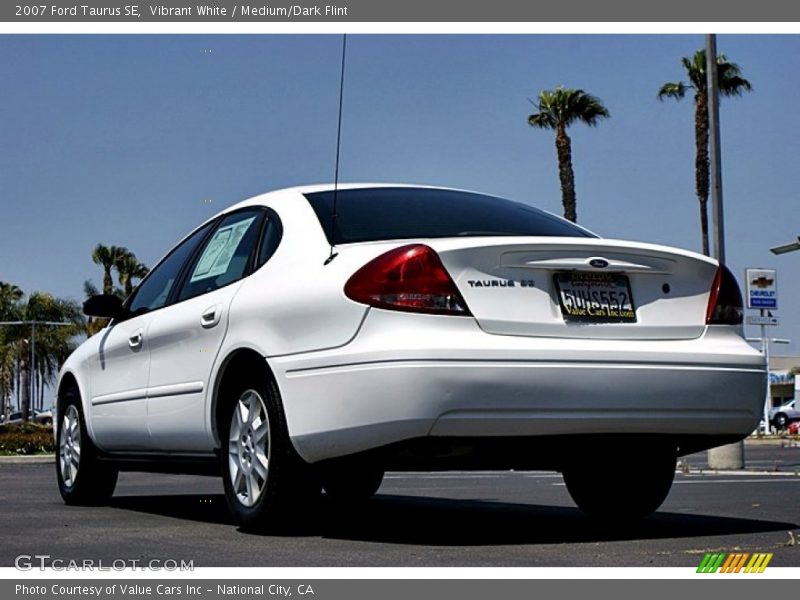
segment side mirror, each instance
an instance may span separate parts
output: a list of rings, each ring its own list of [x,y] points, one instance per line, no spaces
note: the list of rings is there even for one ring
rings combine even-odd
[[[115,295],[102,294],[92,296],[83,303],[83,312],[88,316],[94,317],[116,319],[128,317],[128,311],[124,308],[122,299]]]

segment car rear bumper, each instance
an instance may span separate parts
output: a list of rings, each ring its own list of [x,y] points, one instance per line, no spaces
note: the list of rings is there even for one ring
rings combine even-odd
[[[268,358],[281,390],[290,436],[301,457],[310,462],[348,455],[419,437],[510,437],[609,434],[647,434],[729,436],[745,436],[755,428],[762,413],[766,373],[763,358],[729,327],[712,328],[695,340],[643,341],[529,338],[485,334],[472,319],[394,313],[372,310],[355,340],[336,350]]]

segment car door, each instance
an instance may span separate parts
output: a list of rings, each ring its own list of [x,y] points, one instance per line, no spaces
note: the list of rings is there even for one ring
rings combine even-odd
[[[119,322],[113,322],[98,335],[99,341],[96,352],[89,361],[91,388],[91,421],[96,444],[106,450],[134,450],[146,448],[149,441],[149,435],[145,425],[146,407],[146,394],[149,358],[143,332],[147,325],[147,316],[143,315]]]
[[[253,266],[262,222],[266,214],[264,208],[248,208],[231,213],[222,218],[196,255],[184,274],[181,286],[173,304],[154,314],[147,333],[151,358],[148,388],[147,420],[153,448],[159,451],[176,452],[206,452],[212,449],[212,438],[206,430],[205,399],[210,390],[210,374],[227,330],[231,302]]]
[[[167,255],[147,276],[126,303],[130,318],[114,321],[98,335],[99,341],[96,352],[89,360],[91,388],[91,421],[95,441],[102,449],[110,451],[136,451],[150,448],[150,437],[147,425],[147,393],[150,359],[148,332],[152,317],[165,306],[173,293],[176,281],[184,266],[211,228],[210,223],[192,234]]]

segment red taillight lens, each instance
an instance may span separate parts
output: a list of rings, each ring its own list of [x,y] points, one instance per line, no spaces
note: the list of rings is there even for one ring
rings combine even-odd
[[[456,315],[471,315],[464,301],[435,251],[426,245],[412,244],[392,250],[376,258],[357,271],[347,282],[344,289],[346,296],[355,301],[381,308],[404,311]]]
[[[743,302],[739,286],[734,276],[724,265],[720,265],[715,276],[710,295],[707,310],[706,323],[710,325],[724,324],[729,325],[738,325],[743,323]]]

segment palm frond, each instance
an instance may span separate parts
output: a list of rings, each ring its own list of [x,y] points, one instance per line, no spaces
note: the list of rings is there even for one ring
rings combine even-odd
[[[560,86],[552,90],[543,90],[539,93],[537,107],[540,112],[529,116],[528,121],[529,125],[540,128],[555,129],[559,126],[568,126],[575,122],[583,122],[590,126],[595,126],[601,118],[607,118],[611,115],[600,99],[580,89],[565,88]]]
[[[551,114],[547,113],[537,113],[529,116],[528,119],[528,123],[530,126],[545,129],[555,129],[556,124]]]
[[[676,100],[680,100],[684,98],[688,87],[682,82],[669,82],[662,85],[658,92],[657,97],[658,100],[663,102],[666,98],[672,98]]]
[[[662,100],[666,97],[672,97],[678,99],[682,98],[688,88],[705,91],[707,87],[706,53],[704,49],[699,49],[691,57],[681,57],[681,63],[691,84],[680,91],[675,86],[676,84],[664,84],[659,92],[658,99]],[[719,92],[723,97],[740,96],[747,91],[752,91],[752,84],[742,76],[741,67],[737,64],[729,61],[724,54],[719,54],[716,59],[717,65],[717,79]]]

